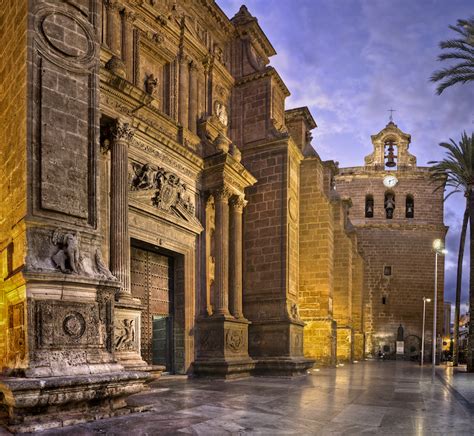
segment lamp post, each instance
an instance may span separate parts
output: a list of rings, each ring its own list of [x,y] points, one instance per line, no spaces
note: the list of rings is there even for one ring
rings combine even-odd
[[[438,255],[443,255],[447,253],[447,250],[445,250],[443,241],[441,239],[437,239],[433,241],[433,248],[435,251],[435,269],[434,292],[434,307],[433,322],[433,326],[432,365],[432,378],[431,382],[434,383],[435,375],[436,353],[436,344],[437,334],[436,330],[437,320],[437,294],[438,282],[437,278],[438,274]]]
[[[424,351],[425,333],[425,323],[426,305],[427,301],[428,303],[432,301],[431,300],[430,298],[423,297],[423,314],[422,333],[421,353],[421,366],[423,366],[424,360]]]

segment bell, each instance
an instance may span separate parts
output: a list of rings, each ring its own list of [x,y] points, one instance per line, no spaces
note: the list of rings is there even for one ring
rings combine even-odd
[[[388,153],[385,157],[387,158],[386,165],[388,168],[394,167],[397,165],[395,160],[396,156],[394,154],[393,142],[389,142],[388,145]]]

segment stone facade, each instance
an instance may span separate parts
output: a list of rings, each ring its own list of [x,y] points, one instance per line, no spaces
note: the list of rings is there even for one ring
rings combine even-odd
[[[0,34],[8,61],[2,76],[2,169],[7,176],[0,180],[2,213],[0,223],[0,360],[4,375],[0,381],[0,398],[9,413],[7,427],[21,432],[114,414],[125,405],[126,395],[143,389],[151,371],[229,378],[253,375],[303,375],[314,363],[331,364],[361,359],[377,338],[379,262],[388,262],[375,240],[389,231],[396,246],[402,235],[418,234],[411,228],[391,228],[361,226],[359,197],[366,187],[348,183],[349,173],[330,161],[323,163],[311,145],[311,130],[317,126],[307,108],[285,109],[289,91],[269,60],[276,52],[255,19],[244,6],[229,20],[214,2],[157,0],[45,1],[10,3],[4,15],[8,28]],[[441,233],[438,209],[434,219],[422,224],[425,240]],[[426,172],[405,174],[426,183]],[[413,286],[429,279],[429,269]],[[41,403],[43,416],[31,417]],[[401,320],[392,316],[390,328]],[[420,247],[420,256],[430,257]],[[408,243],[400,243],[401,254]]]
[[[369,355],[376,355],[379,351],[394,356],[398,329],[401,324],[404,331],[404,354],[406,358],[418,358],[421,340],[423,296],[433,298],[435,255],[432,245],[436,238],[444,240],[447,229],[443,222],[443,189],[439,189],[430,179],[429,168],[417,166],[415,157],[408,152],[411,136],[403,132],[391,121],[384,129],[372,137],[374,152],[365,158],[365,166],[340,169],[335,179],[337,192],[343,198],[350,198],[352,203],[349,215],[365,260],[366,291],[363,297],[364,312],[365,352]],[[437,331],[441,332],[443,317],[444,257],[438,256],[438,324]],[[427,306],[426,331],[426,352],[431,342],[433,311],[432,304]],[[396,181],[388,182],[388,188],[383,182],[386,176],[396,176]],[[394,166],[387,165],[392,158],[396,161]],[[358,327],[360,332],[360,319],[357,318]],[[394,204],[388,204],[392,198]]]

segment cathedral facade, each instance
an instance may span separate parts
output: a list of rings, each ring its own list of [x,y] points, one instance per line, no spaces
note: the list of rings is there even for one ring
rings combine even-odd
[[[406,136],[397,130],[400,181],[410,180],[406,193],[392,188],[392,221],[386,221],[382,197],[388,194],[378,185],[384,172],[380,146],[362,168],[340,170],[333,161],[322,161],[311,145],[311,131],[317,124],[307,108],[286,109],[285,100],[291,93],[269,61],[276,51],[245,5],[230,20],[213,0],[12,1],[5,8],[5,27],[0,36],[8,60],[1,78],[2,158],[0,241],[0,328],[0,403],[8,413],[8,429],[25,432],[53,425],[68,425],[68,412],[76,410],[80,421],[111,415],[124,406],[126,396],[143,389],[151,374],[170,373],[229,378],[253,375],[301,375],[314,365],[358,361],[379,346],[392,346],[393,329],[401,322],[409,335],[417,335],[418,292],[431,284],[430,255],[420,243],[443,234],[441,194],[430,195],[426,170],[417,168],[403,146]],[[413,245],[409,241],[416,235],[426,275],[409,275],[413,288],[403,285],[407,273],[398,262]],[[408,195],[415,201],[415,218],[402,218],[401,196]],[[365,218],[366,195],[373,195],[374,218]],[[373,232],[386,235],[385,249]],[[380,274],[392,266],[392,278]],[[381,306],[381,295],[390,303]],[[406,155],[410,166],[401,165]],[[433,209],[424,208],[431,200]]]

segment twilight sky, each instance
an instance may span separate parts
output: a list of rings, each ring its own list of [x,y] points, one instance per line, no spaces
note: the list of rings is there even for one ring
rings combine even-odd
[[[440,96],[435,95],[435,86],[428,79],[433,71],[446,65],[437,61],[439,41],[453,38],[455,33],[447,27],[460,19],[474,15],[473,0],[245,0],[249,10],[256,18],[277,52],[270,62],[279,72],[292,94],[287,100],[287,108],[308,106],[319,127],[313,131],[313,144],[322,158],[339,161],[341,167],[363,165],[363,157],[372,151],[370,135],[378,132],[387,124],[390,108],[395,109],[394,120],[400,129],[412,135],[411,153],[417,155],[418,165],[426,165],[428,161],[440,159],[443,155],[438,143],[448,141],[450,137],[458,142],[462,131],[472,132],[474,128],[474,84],[457,86],[447,90]],[[447,240],[445,299],[454,302],[456,275],[456,263],[464,201],[462,196],[454,195],[445,204],[445,223],[450,227]],[[243,0],[217,0],[219,5],[229,17],[234,16]],[[463,302],[467,301],[468,287],[468,259],[465,255],[463,290]]]

